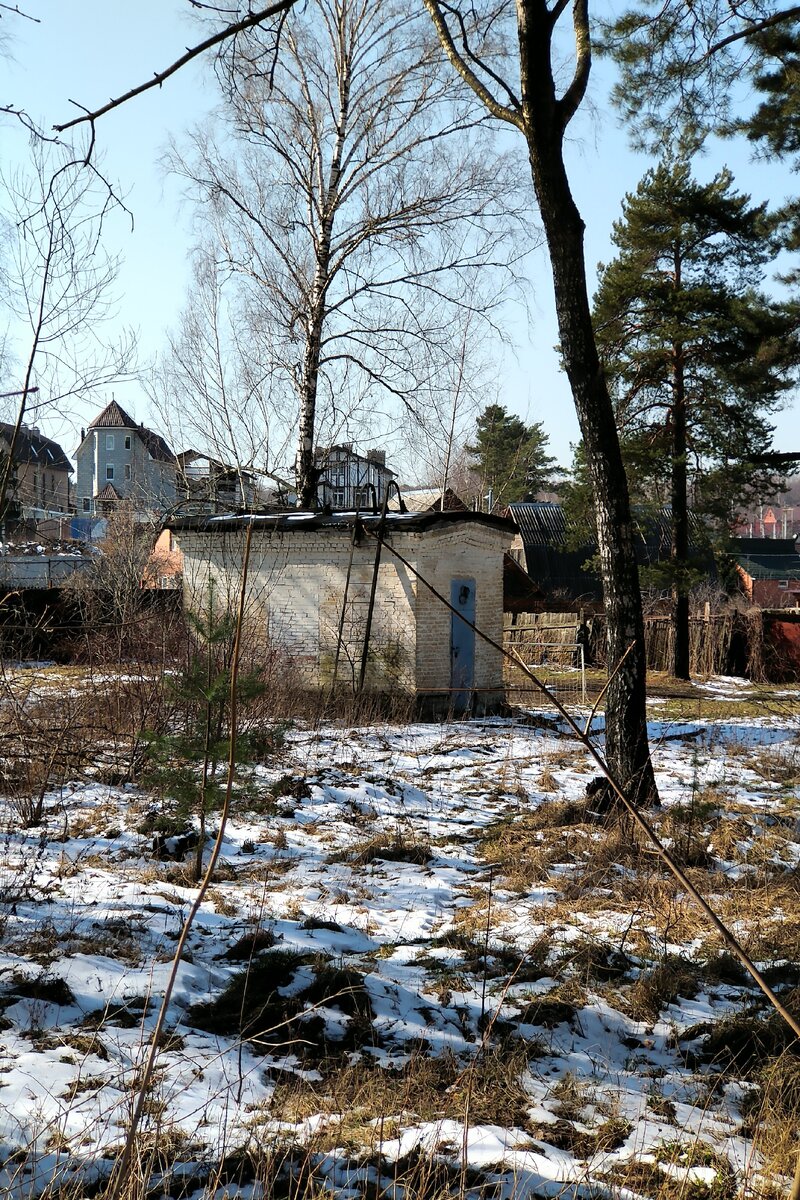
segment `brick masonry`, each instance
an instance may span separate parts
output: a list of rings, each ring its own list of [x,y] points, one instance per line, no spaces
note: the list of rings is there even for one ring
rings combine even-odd
[[[252,540],[247,595],[248,622],[290,657],[293,669],[307,686],[325,687],[331,682],[351,547],[348,528],[276,529],[267,523],[255,527]],[[382,553],[370,644],[367,685],[372,690],[419,694],[446,693],[450,685],[450,612],[385,548]],[[512,535],[501,529],[465,521],[417,531],[393,531],[386,540],[449,601],[452,578],[474,578],[476,586],[476,624],[498,642],[502,641],[503,591],[503,557]],[[210,592],[217,607],[235,608],[239,592],[245,532],[241,530],[212,532],[184,529],[175,534],[184,556],[184,595],[187,606],[198,611],[207,606]],[[354,550],[336,677],[344,686],[357,679],[375,557],[375,540],[368,536]],[[477,637],[475,647],[475,688],[481,693],[502,692],[502,662],[500,654]]]

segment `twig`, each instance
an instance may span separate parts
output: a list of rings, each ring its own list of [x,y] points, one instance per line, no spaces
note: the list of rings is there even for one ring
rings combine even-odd
[[[628,656],[634,648],[636,643],[633,640],[617,663],[613,671],[608,677],[598,696],[586,722],[584,732],[588,737],[591,727],[591,723],[597,713],[599,706],[613,681]]]
[[[173,74],[206,51],[241,32],[258,25],[269,18],[287,12],[294,4],[296,0],[279,0],[268,8],[248,15],[239,21],[227,26],[195,46],[187,49],[187,52],[162,71],[154,74],[152,78],[92,111],[84,109],[83,114],[64,123],[52,126],[56,132],[61,133],[82,123],[89,123],[94,131],[94,123],[109,112],[148,90],[155,87],[159,87]],[[69,101],[77,107],[83,107],[73,100]]]

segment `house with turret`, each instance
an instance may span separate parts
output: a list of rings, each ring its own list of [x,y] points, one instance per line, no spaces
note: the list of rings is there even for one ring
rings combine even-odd
[[[126,502],[134,513],[145,518],[162,516],[174,506],[176,499],[176,457],[162,436],[137,422],[113,399],[81,434],[81,441],[75,455],[77,466],[75,493],[78,518],[90,521],[94,518],[110,515],[122,502]]]

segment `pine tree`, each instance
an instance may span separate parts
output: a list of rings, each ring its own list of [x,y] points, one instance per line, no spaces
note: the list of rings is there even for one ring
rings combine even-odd
[[[621,435],[632,471],[632,490],[666,502],[671,514],[671,577],[675,634],[673,671],[680,679],[689,677],[689,592],[692,580],[689,546],[689,504],[710,530],[723,531],[752,495],[780,489],[780,482],[751,460],[769,450],[773,429],[767,419],[789,386],[800,355],[797,308],[771,300],[759,290],[772,250],[766,206],[751,206],[749,197],[733,190],[731,173],[723,170],[708,185],[694,181],[687,161],[666,162],[646,174],[635,194],[628,194],[623,204],[623,217],[614,227],[615,260],[602,269],[593,312],[598,343],[614,394]]]
[[[197,838],[193,877],[196,882],[202,877],[208,815],[221,807],[226,787],[225,772],[230,746],[230,697],[233,648],[236,622],[232,613],[218,610],[210,591],[206,611],[198,614],[187,613],[187,619],[197,647],[182,671],[167,681],[176,709],[176,727],[169,732],[150,736],[150,765],[145,777],[146,784],[163,797],[165,807],[162,820],[153,827],[159,832],[171,832],[196,822]],[[237,691],[238,702],[243,709],[264,693],[266,684],[257,672],[239,673]],[[243,731],[240,727],[236,741],[236,763],[242,765],[252,761],[260,740],[256,730]]]
[[[519,417],[509,414],[503,405],[493,404],[486,407],[477,419],[475,442],[466,448],[474,461],[471,465],[480,477],[482,495],[492,494],[492,508],[533,497],[538,492],[551,488],[558,471],[555,458],[546,453],[548,438],[540,421],[527,426]]]

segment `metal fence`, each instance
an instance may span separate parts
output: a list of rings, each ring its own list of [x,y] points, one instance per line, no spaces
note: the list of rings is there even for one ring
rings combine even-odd
[[[585,639],[580,634],[586,628],[579,614],[567,613],[563,614],[525,614],[504,627],[503,646],[512,653],[558,696],[559,700],[567,707],[587,703]],[[511,701],[518,704],[541,703],[541,694],[521,670],[507,664],[506,689]]]

